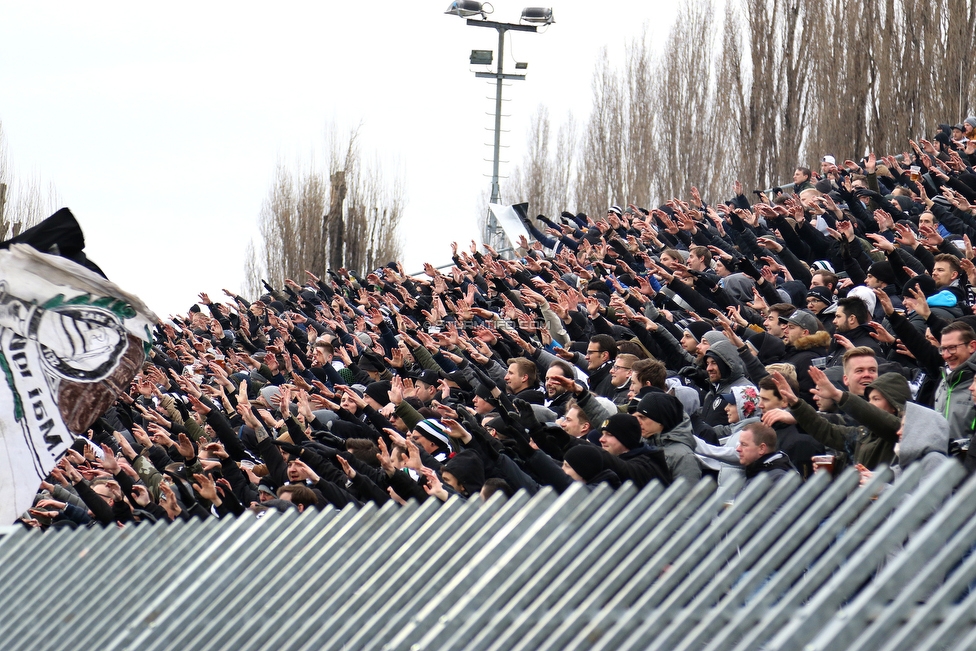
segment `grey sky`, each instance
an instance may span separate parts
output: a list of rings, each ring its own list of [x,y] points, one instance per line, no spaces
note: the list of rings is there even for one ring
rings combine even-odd
[[[137,294],[162,316],[186,310],[199,290],[218,296],[221,288],[240,289],[245,245],[256,232],[256,219],[278,161],[293,165],[323,160],[326,124],[332,120],[344,130],[361,123],[363,151],[377,154],[389,174],[400,171],[406,187],[405,265],[418,270],[425,259],[439,265],[449,260],[449,242],[476,238],[477,207],[489,185],[491,86],[473,75],[467,59],[471,49],[496,49],[496,31],[469,27],[459,18],[444,15],[448,0],[410,2],[148,3],[65,2],[21,3],[3,0],[0,24],[0,111],[14,173],[53,183],[86,232],[89,254],[120,287]],[[528,79],[507,87],[503,160],[522,160],[528,119],[543,102],[556,122],[572,111],[580,120],[589,112],[593,66],[603,46],[619,61],[626,41],[640,36],[645,25],[653,37],[662,39],[674,13],[673,2],[573,2],[553,4],[556,23],[543,34],[516,34],[507,41],[506,62],[528,61]],[[499,1],[491,18],[515,23],[524,5]]]

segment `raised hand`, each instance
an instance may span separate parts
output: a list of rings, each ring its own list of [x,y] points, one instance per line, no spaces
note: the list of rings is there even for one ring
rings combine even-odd
[[[426,484],[424,487],[428,495],[438,498],[442,501],[446,501],[449,497],[448,492],[444,489],[442,484],[436,473],[431,469],[423,466],[420,471],[426,479]]]
[[[355,479],[357,473],[351,466],[347,460],[341,455],[336,455],[336,458],[341,467],[341,468],[344,473],[350,480]]]
[[[796,403],[798,399],[784,376],[778,371],[776,371],[770,376],[775,383],[778,391],[783,399],[790,405]]]
[[[888,345],[892,344],[896,341],[894,336],[891,335],[879,322],[872,321],[867,324],[873,331],[870,335],[881,343]]]
[[[915,312],[924,319],[927,319],[931,312],[931,310],[924,293],[918,285],[917,285],[909,290],[912,296],[915,300]]]
[[[115,454],[109,446],[105,444],[101,444],[103,455],[100,461],[103,468],[112,475],[116,475],[120,470],[118,462],[115,456]]]
[[[811,393],[822,398],[836,402],[842,397],[843,392],[835,387],[830,381],[822,370],[812,365],[809,368],[809,376],[816,386],[815,388],[810,390]]]
[[[207,500],[217,507],[223,503],[217,493],[216,484],[212,476],[208,474],[193,473],[194,482],[191,486],[197,494],[202,498]]]

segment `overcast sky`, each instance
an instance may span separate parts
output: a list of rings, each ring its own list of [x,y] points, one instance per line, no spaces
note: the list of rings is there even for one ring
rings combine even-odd
[[[407,207],[402,233],[407,271],[419,270],[424,260],[438,265],[449,261],[449,242],[475,238],[478,205],[490,186],[492,82],[475,78],[467,59],[471,49],[497,49],[497,33],[443,14],[449,0],[403,2],[161,3],[0,2],[0,113],[13,174],[52,183],[85,229],[89,254],[118,285],[138,295],[161,316],[186,311],[200,290],[219,296],[221,288],[241,289],[245,246],[256,234],[256,221],[278,161],[294,166],[322,159],[327,125],[334,122],[343,131],[360,124],[364,153],[377,156],[389,174],[399,173],[406,187]],[[651,38],[662,41],[674,15],[674,3],[625,1],[605,3],[576,1],[553,4],[555,23],[540,34],[508,34],[505,71],[514,72],[513,61],[528,61],[527,79],[507,86],[502,158],[517,164],[524,156],[528,119],[544,103],[558,124],[571,110],[581,121],[589,111],[593,68],[603,46],[619,62],[626,42],[647,30]],[[523,5],[499,1],[491,19],[517,23]]]

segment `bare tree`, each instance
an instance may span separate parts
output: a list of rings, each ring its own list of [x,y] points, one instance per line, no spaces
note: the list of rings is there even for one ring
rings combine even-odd
[[[598,61],[592,85],[594,94],[593,107],[581,141],[581,151],[577,171],[576,198],[578,207],[589,214],[600,215],[611,202],[625,198],[624,167],[626,132],[625,102],[623,96],[623,86],[620,77],[611,67],[606,49]]]
[[[625,169],[627,192],[626,201],[635,201],[642,205],[650,201],[656,189],[655,179],[658,173],[661,156],[656,140],[658,105],[656,101],[654,84],[650,83],[654,78],[656,71],[647,42],[646,30],[639,39],[630,43],[627,48],[627,59],[625,76],[627,116],[627,135]],[[625,197],[618,197],[619,202]]]
[[[6,141],[1,122],[0,124],[0,240],[15,236],[24,230],[38,223],[55,212],[60,207],[61,201],[55,186],[50,182],[45,189],[42,179],[36,175],[25,177],[16,177],[10,165]]]
[[[334,129],[330,132],[327,172],[317,170],[313,162],[306,170],[293,171],[282,164],[278,164],[272,184],[259,216],[259,244],[250,248],[245,263],[245,290],[261,293],[261,279],[279,288],[286,278],[302,278],[306,269],[321,276],[330,268],[345,268],[358,273],[365,273],[400,256],[399,225],[405,203],[403,190],[399,179],[387,180],[378,159],[367,166],[363,164],[357,141],[357,131],[353,130],[344,141],[338,138]]]
[[[976,0],[889,0],[873,3],[827,0],[815,4],[800,0],[732,0],[725,3],[720,34],[715,27],[715,3],[710,0],[684,0],[659,57],[652,56],[646,34],[627,45],[624,69],[614,69],[605,50],[596,61],[592,84],[593,100],[573,156],[551,155],[551,123],[543,107],[530,127],[529,150],[512,183],[520,197],[552,211],[553,180],[572,177],[576,209],[600,216],[609,203],[631,201],[651,205],[685,193],[696,184],[706,199],[716,200],[728,192],[728,179],[740,179],[747,187],[764,188],[789,181],[795,166],[814,166],[824,154],[856,159],[870,151],[897,154],[909,139],[931,138],[939,123],[954,123],[975,112],[976,76],[971,71],[976,42]]]
[[[530,124],[528,139],[528,149],[523,163],[512,170],[505,184],[503,196],[509,198],[511,203],[528,202],[531,214],[554,216],[565,210],[573,210],[574,202],[571,193],[575,148],[575,125],[571,114],[553,138],[549,116],[546,108],[540,106]]]
[[[665,44],[663,56],[653,76],[655,82],[653,100],[657,122],[653,129],[657,150],[656,157],[665,163],[659,173],[654,175],[653,190],[656,197],[665,199],[683,196],[692,184],[701,185],[703,190],[707,190],[715,173],[713,158],[718,135],[714,128],[711,114],[713,109],[711,74],[712,10],[707,0],[688,0],[680,7],[678,17]]]

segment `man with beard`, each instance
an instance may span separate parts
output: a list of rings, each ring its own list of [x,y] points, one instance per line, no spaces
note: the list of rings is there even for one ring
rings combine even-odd
[[[721,395],[730,392],[734,386],[750,386],[751,382],[744,376],[744,369],[735,347],[723,336],[714,339],[705,355],[707,375],[712,388],[702,401],[702,420],[704,424],[711,426],[727,424],[727,417]]]
[[[788,319],[784,329],[787,346],[783,361],[793,365],[796,370],[799,387],[798,395],[810,405],[814,404],[810,391],[815,385],[810,376],[809,367],[819,360],[821,364],[827,352],[827,347],[830,342],[830,334],[820,329],[820,323],[817,317],[806,311],[796,310]]]
[[[847,347],[841,345],[840,340],[836,337],[841,336],[851,343],[854,347],[868,347],[875,351],[875,355],[882,356],[881,348],[876,339],[870,335],[874,332],[867,324],[872,320],[867,307],[862,299],[852,296],[839,299],[833,323],[835,327],[835,342],[828,351],[831,356],[830,366],[839,366],[843,361],[843,351]]]

